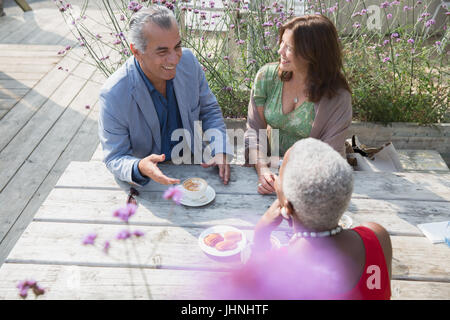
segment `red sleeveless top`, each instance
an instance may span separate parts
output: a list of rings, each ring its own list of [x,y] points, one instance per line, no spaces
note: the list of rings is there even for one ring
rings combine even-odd
[[[260,255],[253,256],[243,268],[232,272],[231,281],[227,281],[219,286],[223,292],[220,299],[235,299],[239,300],[252,299],[256,300],[263,299],[298,299],[367,300],[389,300],[391,296],[390,280],[383,250],[375,233],[367,227],[360,226],[353,229],[362,239],[365,249],[365,262],[362,274],[356,286],[348,292],[338,294],[327,292],[327,286],[320,270],[316,270],[314,265],[311,265],[308,259],[301,259],[295,254],[293,255],[288,251],[288,247],[283,247],[278,250],[273,250]]]
[[[357,285],[349,292],[341,297],[339,298],[346,299],[371,300],[390,300],[391,294],[390,280],[384,252],[376,235],[372,230],[366,227],[360,226],[352,229],[357,232],[363,241],[365,248],[365,264],[361,278]]]

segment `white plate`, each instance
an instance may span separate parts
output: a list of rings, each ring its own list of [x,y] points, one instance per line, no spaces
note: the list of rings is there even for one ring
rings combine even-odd
[[[351,227],[353,223],[352,219],[349,215],[345,214],[343,214],[343,215],[339,221],[338,225],[342,227],[343,229],[347,229],[351,228]]]
[[[245,248],[247,241],[245,233],[235,227],[223,225],[215,226],[209,228],[205,230],[200,234],[198,242],[201,249],[206,253],[213,256],[220,257],[225,257],[232,256],[241,252]],[[224,236],[224,232],[231,231],[240,232],[242,235],[242,240],[237,243],[237,248],[233,249],[234,250],[221,251],[209,246],[204,243],[204,238],[212,233],[218,233]]]
[[[214,189],[210,186],[208,185],[204,195],[199,199],[198,200],[194,200],[187,197],[183,196],[180,202],[182,204],[186,206],[196,207],[203,206],[209,203],[213,200],[214,200],[216,194]]]

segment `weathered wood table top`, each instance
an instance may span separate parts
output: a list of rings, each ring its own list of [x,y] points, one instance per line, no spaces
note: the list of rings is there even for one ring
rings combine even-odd
[[[257,178],[253,168],[232,165],[230,184],[223,186],[214,167],[206,169],[199,166],[160,165],[162,171],[169,176],[183,179],[193,176],[204,177],[217,193],[214,201],[203,207],[177,206],[161,197],[167,187],[151,182],[143,188],[139,188],[138,209],[127,225],[112,215],[115,210],[125,205],[129,187],[125,184],[118,184],[100,161],[71,163],[35,216],[0,269],[0,299],[20,299],[16,286],[18,281],[32,278],[48,290],[40,299],[203,299],[206,294],[196,286],[197,281],[215,277],[239,265],[239,260],[225,261],[210,258],[198,247],[198,237],[203,230],[214,225],[230,225],[241,228],[251,240],[254,225],[276,197],[259,195],[256,191]],[[354,193],[347,213],[353,220],[353,227],[363,222],[374,221],[383,225],[390,232],[393,248],[393,268],[392,299],[450,299],[450,249],[444,244],[432,244],[416,226],[420,223],[450,220],[450,173],[377,173],[355,172]],[[117,233],[127,227],[132,231],[138,229],[146,234],[142,237],[126,241],[113,239]],[[92,232],[97,233],[96,246],[82,245],[82,238]],[[275,233],[283,241],[287,240],[287,224],[283,223]],[[112,240],[108,255],[102,251],[102,242]]]

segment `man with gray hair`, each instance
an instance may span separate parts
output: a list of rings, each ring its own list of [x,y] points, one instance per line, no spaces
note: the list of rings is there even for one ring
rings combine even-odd
[[[166,160],[172,160],[172,152],[176,158],[175,146],[182,142],[184,137],[188,141],[189,151],[199,152],[193,140],[196,128],[194,122],[201,121],[203,131],[212,131],[219,132],[210,141],[214,147],[211,160],[202,164],[203,168],[218,165],[220,178],[227,184],[230,176],[230,169],[227,159],[227,151],[231,150],[227,144],[226,128],[220,108],[215,97],[209,88],[202,68],[195,56],[188,50],[183,48],[177,23],[172,11],[163,6],[153,5],[135,13],[130,22],[129,38],[132,55],[105,83],[100,94],[99,136],[104,152],[104,161],[108,169],[120,180],[144,186],[151,179],[162,184],[180,183],[179,179],[166,177],[156,164]],[[184,134],[174,141],[173,136],[182,129]]]

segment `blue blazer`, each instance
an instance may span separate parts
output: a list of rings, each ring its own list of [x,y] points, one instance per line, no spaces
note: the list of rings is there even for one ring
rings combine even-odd
[[[151,154],[161,154],[161,138],[159,120],[149,92],[134,63],[134,56],[132,56],[115,72],[107,80],[101,89],[99,98],[100,112],[98,124],[99,136],[103,148],[104,162],[108,168],[118,179],[132,183],[132,168],[134,163]],[[191,139],[189,146],[191,150],[195,150],[196,154],[202,154],[202,145],[194,144],[194,121],[202,120],[202,130],[218,129],[227,145],[215,144],[215,153],[232,153],[226,133],[226,129],[221,110],[214,95],[209,88],[203,70],[195,56],[187,49],[183,48],[182,56],[179,62],[174,80],[174,89],[182,120],[183,128],[189,131]]]

